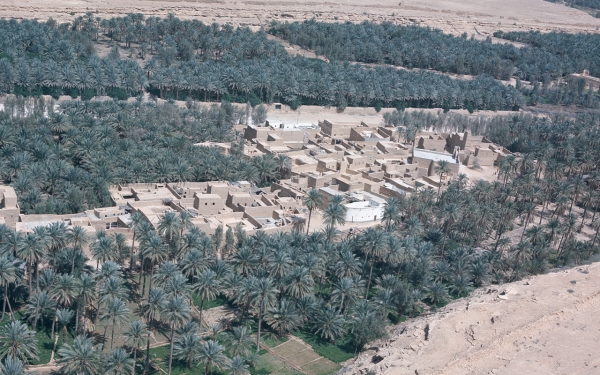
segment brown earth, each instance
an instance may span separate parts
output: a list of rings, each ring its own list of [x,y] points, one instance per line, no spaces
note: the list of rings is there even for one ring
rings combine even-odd
[[[13,18],[37,18],[43,20],[52,17],[63,22],[71,21],[74,17],[90,11],[101,17],[123,16],[128,13],[142,13],[148,16],[165,16],[170,13],[182,18],[196,18],[208,23],[216,22],[221,23],[230,22],[236,25],[246,25],[254,27],[264,26],[273,20],[286,21],[297,21],[314,18],[324,21],[336,22],[369,20],[378,22],[389,21],[403,24],[414,23],[435,27],[451,33],[466,33],[479,37],[485,37],[497,30],[554,30],[595,32],[600,26],[600,19],[596,19],[582,11],[541,0],[366,0],[293,1],[289,0],[200,0],[194,1],[158,0],[5,0],[0,3],[0,17]]]
[[[509,284],[481,288],[465,299],[453,302],[436,313],[410,320],[390,329],[390,339],[374,343],[371,348],[346,364],[339,374],[455,375],[484,374],[509,375],[520,374],[572,374],[585,375],[600,374],[600,360],[597,354],[597,343],[600,336],[600,320],[596,319],[600,304],[600,262],[567,270],[560,270]],[[429,332],[426,339],[425,331]]]

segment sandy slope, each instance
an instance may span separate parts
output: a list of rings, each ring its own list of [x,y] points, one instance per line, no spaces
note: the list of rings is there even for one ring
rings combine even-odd
[[[583,12],[560,5],[541,0],[340,0],[311,1],[275,0],[199,0],[195,1],[159,0],[4,0],[0,2],[0,17],[33,18],[46,19],[51,16],[61,21],[70,21],[76,15],[91,11],[102,17],[120,16],[132,12],[139,12],[147,15],[164,16],[171,13],[183,18],[195,18],[208,22],[229,22],[254,26],[266,25],[272,20],[301,20],[315,18],[326,21],[350,21],[357,22],[367,19],[375,21],[391,21],[399,23],[416,23],[437,27],[451,33],[463,33],[483,37],[498,29],[509,30],[527,30],[531,29],[581,31],[595,31],[600,25],[600,21]]]
[[[408,321],[404,324],[393,328],[389,340],[373,344],[376,348],[362,354],[355,360],[351,360],[340,373],[345,374],[365,374],[369,371],[379,374],[457,375],[478,374],[590,374],[600,374],[600,361],[597,344],[600,339],[600,321],[597,317],[600,306],[600,263],[539,276],[507,285],[486,287],[476,291],[470,298],[452,303],[438,313]],[[425,340],[425,327],[429,325],[429,339]]]

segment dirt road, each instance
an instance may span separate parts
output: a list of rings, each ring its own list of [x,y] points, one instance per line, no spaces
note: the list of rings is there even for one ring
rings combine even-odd
[[[365,374],[369,371],[379,374],[441,375],[492,374],[500,375],[523,374],[568,374],[591,375],[600,373],[600,360],[597,355],[597,343],[600,336],[600,321],[596,318],[600,304],[600,263],[560,271],[501,286],[492,286],[480,289],[467,299],[455,302],[435,314],[415,319],[393,329],[389,340],[373,344],[377,348],[362,354],[355,360],[351,360],[340,373],[344,374]],[[424,337],[428,326],[429,338]]]

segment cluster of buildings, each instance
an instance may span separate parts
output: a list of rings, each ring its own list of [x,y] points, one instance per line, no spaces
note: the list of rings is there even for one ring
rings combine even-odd
[[[445,186],[462,168],[475,166],[490,167],[511,152],[495,144],[483,136],[474,136],[470,134],[422,132],[418,134],[413,145],[403,142],[401,129],[362,122],[343,123],[324,120],[317,125],[289,127],[284,125],[259,127],[247,126],[243,132],[247,143],[247,156],[251,157],[255,148],[262,153],[285,154],[292,160],[292,178],[271,185],[271,191],[281,197],[302,198],[309,189],[319,189],[327,201],[333,195],[345,195],[347,211],[346,222],[356,222],[375,221],[381,218],[386,198],[414,192],[419,189],[439,189],[440,177],[436,172],[437,162],[443,160],[448,162],[451,173],[444,175],[440,185]]]
[[[241,129],[245,139],[244,155],[249,158],[265,154],[286,154],[291,160],[291,178],[261,189],[246,181],[230,182],[222,181],[173,183],[129,184],[113,186],[109,189],[115,206],[95,209],[72,215],[25,215],[20,213],[16,195],[11,186],[0,186],[0,222],[18,230],[25,231],[60,220],[71,226],[80,225],[92,233],[100,229],[130,235],[131,214],[138,212],[156,227],[166,211],[188,211],[192,224],[211,235],[220,225],[223,229],[240,227],[250,234],[257,230],[270,231],[290,231],[299,220],[305,220],[308,212],[302,200],[309,190],[316,189],[322,193],[325,205],[334,194],[343,196],[347,211],[345,220],[349,224],[370,222],[377,223],[382,217],[387,198],[414,192],[420,189],[439,189],[441,180],[435,168],[439,160],[447,160],[450,171],[441,182],[445,186],[462,168],[475,165],[491,166],[510,152],[480,135],[420,132],[412,145],[404,142],[401,129],[362,122],[345,123],[323,120],[318,125],[300,126],[245,126]],[[217,147],[227,154],[231,146],[225,143],[201,143],[202,146]]]
[[[304,216],[304,209],[298,199],[278,195],[255,187],[244,181],[234,182],[214,181],[208,182],[129,184],[112,186],[109,190],[115,205],[111,207],[97,208],[80,213],[67,215],[26,215],[20,213],[13,188],[9,186],[3,186],[5,199],[1,202],[7,202],[11,206],[0,209],[0,215],[4,215],[4,223],[17,230],[29,231],[38,226],[45,226],[53,222],[62,221],[69,226],[82,226],[92,233],[100,229],[110,232],[121,232],[129,236],[132,235],[130,228],[132,214],[139,213],[156,228],[162,215],[169,211],[179,212],[188,211],[191,223],[206,233],[212,235],[220,225],[223,229],[240,227],[250,234],[256,231],[291,230],[293,222]]]

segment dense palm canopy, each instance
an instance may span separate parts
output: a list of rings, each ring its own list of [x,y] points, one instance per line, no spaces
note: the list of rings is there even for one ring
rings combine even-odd
[[[341,108],[347,105],[374,106],[416,106],[481,109],[511,109],[524,103],[523,97],[515,88],[504,86],[487,74],[472,80],[460,80],[429,72],[414,72],[384,67],[369,69],[356,65],[323,62],[300,57],[290,57],[281,43],[268,39],[264,31],[254,32],[247,28],[234,29],[229,25],[205,25],[198,21],[184,21],[171,17],[160,19],[136,15],[97,21],[91,14],[75,19],[73,28],[63,28],[51,21],[44,23],[34,21],[0,22],[0,29],[6,37],[0,43],[0,48],[6,56],[0,59],[0,92],[9,92],[27,96],[37,96],[41,94],[81,96],[85,99],[104,94],[121,99],[141,94],[146,89],[159,96],[177,99],[192,98],[219,101],[223,98],[240,102],[281,102],[297,106],[301,104],[335,105]],[[94,53],[99,34],[104,40],[123,44],[133,57],[121,60],[118,51],[102,59]],[[53,119],[53,130],[63,137],[73,128],[67,119]],[[487,59],[485,64],[497,68],[499,61]],[[131,58],[144,58],[148,52],[152,57],[143,62]],[[48,37],[38,39],[39,33]]]
[[[539,33],[500,33],[493,35],[530,44],[522,49],[510,44],[493,43],[489,40],[481,41],[470,38],[445,34],[440,30],[410,25],[397,25],[385,22],[380,24],[365,22],[359,24],[351,23],[328,23],[311,20],[300,23],[274,23],[269,32],[290,42],[315,51],[331,60],[344,61],[355,61],[367,63],[387,63],[403,67],[429,69],[460,74],[478,75],[484,73],[489,74],[499,79],[507,80],[515,73],[521,79],[536,79],[540,81],[544,75],[557,77],[573,73],[576,66],[581,65],[598,68],[597,56],[587,50],[583,50],[584,46],[596,49],[599,38],[595,35],[581,34],[575,36],[564,33],[543,34]],[[572,53],[556,50],[558,45],[571,47]],[[576,39],[580,43],[573,43]]]

